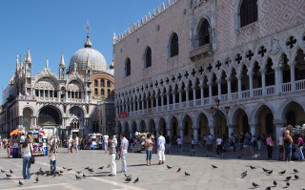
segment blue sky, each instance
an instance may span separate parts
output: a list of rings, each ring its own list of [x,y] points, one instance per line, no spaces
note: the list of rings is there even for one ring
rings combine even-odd
[[[84,28],[87,20],[92,27],[90,34],[90,38],[94,48],[100,51],[105,56],[108,66],[111,62],[112,56],[112,36],[113,32],[119,34],[126,30],[130,25],[146,15],[150,11],[162,5],[166,0],[0,0],[0,52],[1,59],[0,80],[0,85],[1,89],[5,89],[15,69],[16,57],[16,53],[20,53],[23,59],[26,54],[27,48],[30,48],[33,64],[33,74],[36,74],[45,67],[46,58],[49,58],[49,66],[53,72],[58,73],[58,67],[62,51],[64,54],[66,66],[74,52],[83,47],[86,37],[86,32]],[[2,93],[0,93],[0,99],[2,103]]]

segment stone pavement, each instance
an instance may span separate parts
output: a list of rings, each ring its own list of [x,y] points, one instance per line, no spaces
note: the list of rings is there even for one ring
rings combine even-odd
[[[128,170],[127,174],[132,175],[133,181],[137,176],[140,179],[138,183],[124,183],[124,173],[119,173],[114,177],[109,177],[109,168],[107,168],[109,155],[100,150],[83,150],[78,153],[69,154],[66,149],[59,149],[59,157],[57,161],[57,171],[64,169],[61,167],[72,168],[72,171],[64,171],[64,175],[59,177],[53,177],[39,176],[39,183],[34,183],[35,175],[29,180],[24,180],[24,186],[18,187],[18,180],[22,178],[22,159],[18,158],[7,158],[4,150],[0,149],[0,169],[8,170],[11,169],[14,171],[12,178],[7,178],[4,173],[0,173],[0,189],[4,190],[21,189],[44,189],[49,190],[60,189],[65,190],[71,189],[75,190],[84,189],[90,190],[97,189],[131,189],[136,190],[147,189],[151,190],[164,189],[193,189],[205,189],[209,190],[230,189],[247,189],[252,188],[251,182],[255,182],[261,186],[256,189],[264,189],[268,186],[272,186],[273,179],[277,181],[279,185],[271,189],[282,189],[287,185],[283,180],[288,176],[294,176],[293,169],[295,168],[299,170],[299,180],[290,180],[290,189],[296,190],[305,188],[305,172],[304,170],[305,162],[300,162],[286,163],[282,161],[261,159],[266,155],[266,151],[256,152],[254,157],[249,155],[238,159],[239,153],[226,153],[224,159],[213,157],[203,157],[205,153],[202,148],[198,146],[196,156],[189,156],[190,153],[186,147],[182,153],[177,153],[166,156],[166,164],[172,166],[172,169],[167,169],[166,165],[156,165],[158,158],[154,153],[152,159],[154,165],[150,166],[145,166],[145,154],[137,153],[129,153],[127,157]],[[41,168],[45,171],[50,169],[49,165],[49,161],[47,157],[36,157],[36,163],[32,165],[31,172],[36,172]],[[87,176],[85,179],[75,180],[75,171],[83,171]],[[273,169],[273,173],[270,175],[263,173],[262,167],[269,169]],[[93,173],[83,170],[88,166],[95,169]],[[242,172],[247,170],[248,175],[244,178],[240,177]],[[121,170],[121,161],[117,161],[117,170]],[[282,176],[277,173],[283,170],[287,170],[285,175]],[[251,170],[248,165],[258,167],[254,170]],[[213,170],[211,163],[219,167]],[[96,169],[101,166],[105,166],[102,171]],[[186,170],[191,176],[183,175]],[[181,172],[176,172],[178,168],[181,168]]]

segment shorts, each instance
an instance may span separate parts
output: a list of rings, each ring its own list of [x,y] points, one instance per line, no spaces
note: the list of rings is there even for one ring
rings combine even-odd
[[[279,145],[279,152],[280,154],[284,152],[284,148],[283,145]]]

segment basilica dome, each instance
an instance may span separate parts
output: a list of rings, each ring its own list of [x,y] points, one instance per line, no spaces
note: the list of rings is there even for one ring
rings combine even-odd
[[[79,71],[83,71],[87,68],[88,56],[90,61],[89,62],[90,68],[94,71],[107,71],[107,64],[105,59],[103,55],[97,50],[92,48],[92,44],[89,38],[89,35],[87,35],[87,40],[84,45],[85,47],[81,49],[74,53],[70,60],[69,69],[70,72],[75,71],[73,70]]]

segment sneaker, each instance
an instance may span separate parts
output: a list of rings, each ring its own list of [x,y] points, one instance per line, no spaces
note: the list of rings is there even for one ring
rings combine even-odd
[[[110,174],[107,176],[115,176],[117,175]]]

